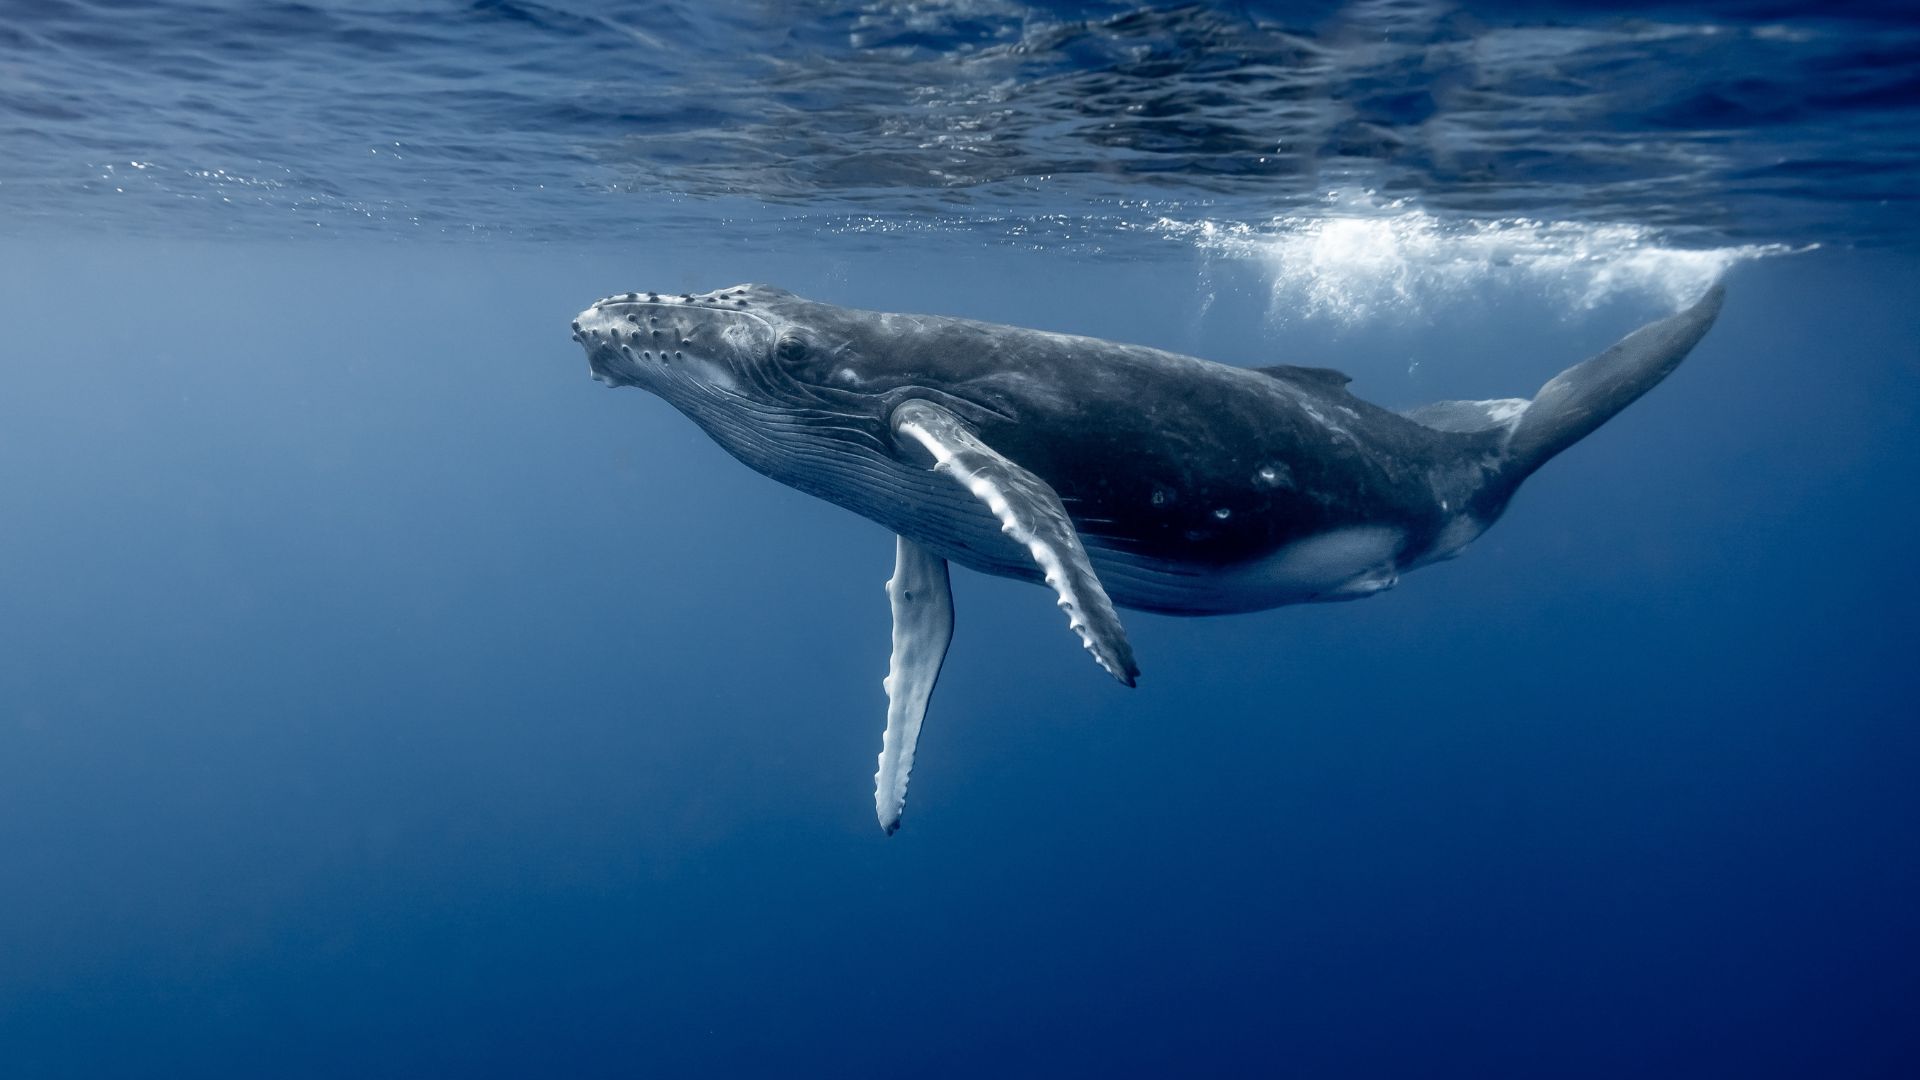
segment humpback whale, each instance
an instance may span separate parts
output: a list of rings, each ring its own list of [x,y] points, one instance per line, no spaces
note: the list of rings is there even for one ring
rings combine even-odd
[[[892,654],[884,685],[889,702],[875,786],[876,815],[887,834],[898,828],[920,729],[954,629],[948,564],[1045,585],[1093,660],[1130,687],[1140,674],[1117,608],[1199,616],[1368,597],[1394,586],[1403,572],[1455,556],[1499,518],[1522,480],[1667,377],[1710,328],[1724,299],[1717,285],[1689,309],[1648,325],[1548,381],[1529,399],[1446,401],[1396,413],[1353,396],[1343,373],[1319,367],[1240,368],[1141,346],[949,317],[864,311],[815,302],[767,285],[747,284],[701,293],[630,292],[599,299],[571,323],[595,378],[613,387],[636,386],[664,398],[749,468],[875,521],[896,534],[896,565],[887,586],[893,617]]]

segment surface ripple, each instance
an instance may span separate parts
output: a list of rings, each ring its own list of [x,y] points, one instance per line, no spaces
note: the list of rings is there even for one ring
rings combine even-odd
[[[1689,10],[1495,5],[1491,14],[1417,0],[1295,5],[1195,4],[1166,9],[985,0],[768,3],[242,3],[231,0],[56,0],[12,7],[0,31],[0,230],[89,223],[117,231],[278,235],[312,230],[557,239],[688,229],[745,240],[798,225],[882,237],[907,229],[976,230],[1001,240],[1146,250],[1200,221],[1234,229],[1322,213],[1330,191],[1364,191],[1457,220],[1526,218],[1648,227],[1695,244],[1913,244],[1920,133],[1920,32],[1871,4],[1829,5],[1813,16],[1754,2]]]

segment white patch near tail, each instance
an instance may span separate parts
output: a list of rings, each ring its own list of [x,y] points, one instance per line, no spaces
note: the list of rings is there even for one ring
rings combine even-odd
[[[1490,430],[1511,425],[1524,415],[1531,403],[1528,399],[1507,398],[1478,401],[1441,401],[1408,410],[1403,415],[1425,426],[1436,430],[1459,433],[1468,433]]]

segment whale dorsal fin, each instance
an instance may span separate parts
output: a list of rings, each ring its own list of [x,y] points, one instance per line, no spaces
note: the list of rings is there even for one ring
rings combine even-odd
[[[921,445],[933,456],[936,470],[946,473],[987,506],[1001,524],[1003,533],[1024,547],[1058,597],[1070,625],[1099,664],[1124,685],[1133,686],[1139,672],[1120,620],[1093,568],[1057,493],[1041,478],[995,451],[949,410],[924,399],[910,399],[894,409],[891,421],[894,431]]]
[[[1351,377],[1337,370],[1323,367],[1309,367],[1289,365],[1271,365],[1251,369],[1276,378],[1310,383],[1336,390],[1343,388],[1352,381]]]

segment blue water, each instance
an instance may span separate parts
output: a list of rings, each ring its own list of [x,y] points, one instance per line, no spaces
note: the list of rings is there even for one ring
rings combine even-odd
[[[1896,5],[1216,5],[1157,11],[988,0],[943,5],[0,3],[0,1076],[1910,1076],[1920,1072],[1920,667],[1917,663],[1920,418],[1920,35]],[[1718,326],[1674,378],[1531,479],[1503,521],[1463,555],[1369,601],[1208,620],[1125,614],[1145,676],[1126,692],[1090,665],[1041,590],[957,572],[958,634],[923,738],[902,833],[886,839],[872,818],[893,540],[881,528],[749,473],[658,399],[593,384],[566,321],[601,294],[766,281],[824,300],[1073,331],[1248,364],[1330,364],[1384,405],[1520,394],[1720,279],[1731,295]]]

